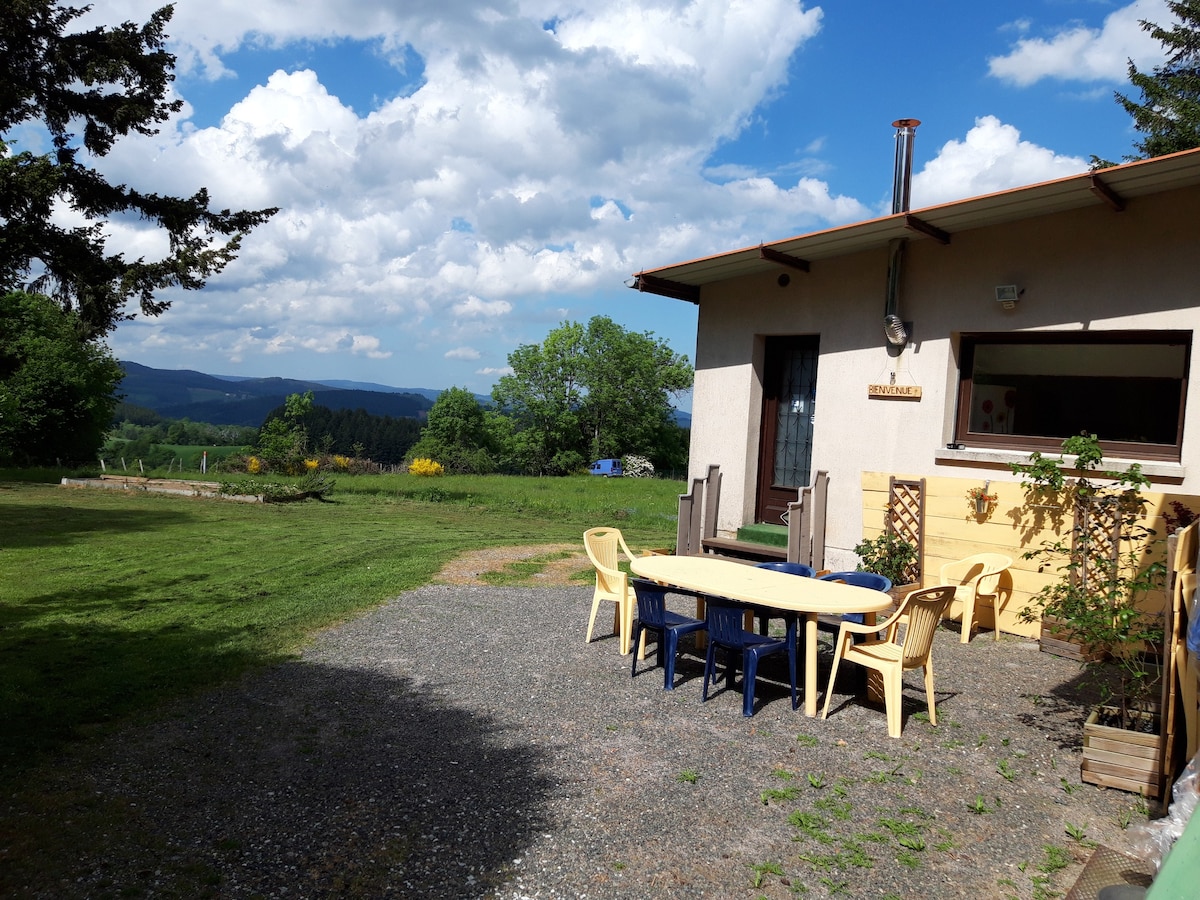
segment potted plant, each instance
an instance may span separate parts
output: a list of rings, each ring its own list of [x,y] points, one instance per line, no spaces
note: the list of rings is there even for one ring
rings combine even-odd
[[[990,481],[985,481],[983,487],[972,487],[967,492],[967,498],[977,516],[986,516],[998,499],[997,495],[989,493]]]
[[[918,582],[919,560],[916,546],[894,532],[885,531],[872,539],[865,539],[853,548],[860,560],[857,570],[871,572],[886,576],[892,583],[893,596],[902,596],[910,591]]]
[[[1024,622],[1052,619],[1067,639],[1078,642],[1082,661],[1102,689],[1102,703],[1085,725],[1082,780],[1158,796],[1161,792],[1162,731],[1154,695],[1161,678],[1162,617],[1143,608],[1147,594],[1162,588],[1166,569],[1159,561],[1149,561],[1155,532],[1144,524],[1146,501],[1140,493],[1149,483],[1136,463],[1123,472],[1103,471],[1101,450],[1095,434],[1068,438],[1058,459],[1048,459],[1035,451],[1028,464],[1011,464],[1026,491],[1026,505],[1035,529],[1045,528],[1047,511],[1058,536],[1023,556],[1056,567],[1059,577],[1039,591],[1018,614]],[[1071,465],[1065,461],[1068,455],[1077,457]],[[1079,474],[1068,478],[1069,469]]]

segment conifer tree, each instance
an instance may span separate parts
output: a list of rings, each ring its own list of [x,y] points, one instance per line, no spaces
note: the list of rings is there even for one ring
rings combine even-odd
[[[1159,41],[1168,52],[1167,61],[1148,72],[1141,72],[1131,60],[1128,67],[1130,83],[1141,92],[1141,102],[1118,92],[1115,98],[1133,118],[1135,127],[1144,137],[1134,145],[1139,154],[1128,159],[1150,158],[1200,146],[1200,0],[1167,0],[1167,5],[1177,20],[1168,28],[1143,20],[1141,27]]]
[[[51,0],[1,0],[0,5],[0,291],[28,288],[51,297],[66,311],[75,311],[88,337],[101,337],[130,316],[125,310],[126,301],[136,301],[145,315],[158,315],[170,305],[155,293],[168,288],[198,289],[236,256],[242,236],[275,213],[274,209],[250,211],[211,210],[207,191],[201,187],[187,199],[160,195],[110,182],[89,163],[107,154],[117,139],[132,133],[152,136],[183,104],[169,95],[175,59],[165,50],[166,32],[174,7],[162,7],[142,26],[129,21],[117,26],[72,31],[73,22],[87,11]],[[106,248],[105,223],[120,217],[138,218],[163,230],[170,243],[161,259],[129,259]],[[47,154],[23,150],[15,136],[31,125],[46,131],[52,148]],[[71,208],[85,222],[67,225],[55,212]]]

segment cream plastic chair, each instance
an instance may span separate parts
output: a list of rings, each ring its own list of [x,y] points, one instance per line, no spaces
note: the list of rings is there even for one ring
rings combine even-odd
[[[897,611],[884,623],[872,625],[843,621],[835,642],[835,653],[822,718],[827,716],[839,665],[843,659],[863,665],[879,672],[883,683],[889,735],[896,739],[902,735],[901,697],[903,671],[923,666],[930,722],[936,726],[933,671],[930,655],[934,635],[945,609],[954,597],[954,586],[940,586],[909,593]],[[902,642],[896,640],[902,617],[908,617]],[[857,644],[853,643],[854,634],[869,635],[869,639]],[[881,640],[875,636],[882,630],[886,637]]]
[[[587,554],[596,571],[596,581],[592,605],[585,642],[591,642],[597,614],[602,601],[611,601],[616,604],[614,612],[614,632],[619,633],[621,655],[629,654],[633,615],[636,603],[634,592],[627,574],[619,570],[618,565],[621,551],[629,559],[635,557],[617,528],[600,527],[587,530],[584,534],[584,543]]]
[[[962,625],[960,643],[968,643],[975,625],[975,609],[977,600],[982,596],[992,597],[994,605],[997,599],[1000,575],[1012,565],[1011,557],[996,553],[984,553],[970,556],[962,560],[943,565],[940,571],[939,583],[944,586],[951,585],[956,588],[956,598],[962,602]],[[999,641],[999,610],[994,607],[995,617],[993,634],[995,640]]]

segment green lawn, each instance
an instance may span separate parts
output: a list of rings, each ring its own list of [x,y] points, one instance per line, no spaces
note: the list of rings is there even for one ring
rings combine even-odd
[[[0,480],[0,723],[0,781],[14,777],[48,751],[177,697],[295,653],[311,633],[428,581],[449,559],[464,551],[500,544],[578,543],[585,528],[618,524],[635,547],[672,545],[679,482],[624,479],[472,477],[419,478],[400,476],[339,477],[329,502],[265,505],[58,486],[17,480]]]

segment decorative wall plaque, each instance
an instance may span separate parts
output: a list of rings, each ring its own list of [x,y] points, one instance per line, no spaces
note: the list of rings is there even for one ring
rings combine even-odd
[[[922,395],[922,388],[918,385],[882,384],[868,384],[868,397],[879,399],[894,399],[919,400]]]

